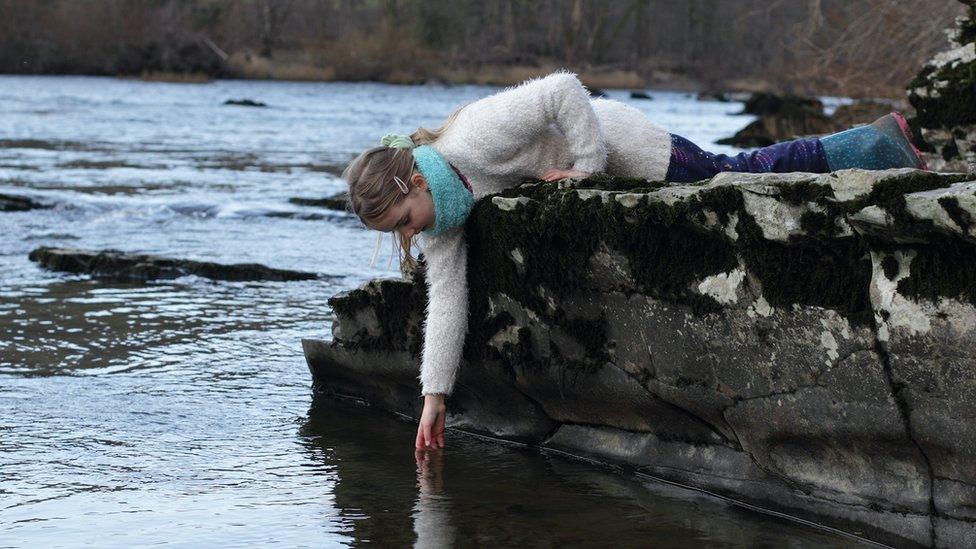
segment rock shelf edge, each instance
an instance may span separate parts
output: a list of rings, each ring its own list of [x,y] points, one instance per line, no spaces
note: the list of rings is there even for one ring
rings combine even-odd
[[[610,463],[892,545],[955,547],[976,545],[976,264],[976,176],[904,170],[848,170],[826,174],[723,174],[698,184],[680,185],[598,176],[554,183],[528,183],[478,201],[466,226],[469,248],[470,324],[456,387],[448,402],[448,427]],[[335,313],[331,341],[309,339],[302,342],[316,392],[351,397],[374,407],[416,418],[422,405],[418,378],[426,298],[423,268],[404,279],[377,279],[329,299]]]

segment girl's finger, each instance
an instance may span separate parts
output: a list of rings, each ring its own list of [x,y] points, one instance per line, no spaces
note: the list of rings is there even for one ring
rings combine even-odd
[[[446,418],[442,413],[436,422],[436,427],[434,431],[434,441],[438,448],[443,448],[444,444],[445,422]]]
[[[423,449],[423,440],[422,423],[418,427],[417,434],[415,442],[415,449]]]

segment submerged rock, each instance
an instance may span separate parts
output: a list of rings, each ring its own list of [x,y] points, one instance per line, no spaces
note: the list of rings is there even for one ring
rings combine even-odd
[[[607,93],[602,89],[594,86],[588,86],[584,85],[584,87],[590,95],[592,97],[608,97]]]
[[[47,209],[53,207],[52,205],[39,202],[31,198],[24,196],[4,194],[0,194],[0,211],[4,212],[25,211],[36,209]]]
[[[222,104],[225,105],[237,106],[254,107],[267,107],[267,104],[259,101],[248,99],[228,99]]]
[[[818,113],[822,113],[824,109],[823,103],[817,99],[798,96],[789,94],[781,95],[765,92],[755,92],[744,101],[743,110],[740,114],[749,114],[761,116],[778,115],[785,112],[794,111],[806,111]]]
[[[758,115],[757,119],[731,137],[718,140],[717,143],[747,148],[768,146],[778,142],[803,136],[826,133],[832,128],[830,118],[824,114],[823,105],[819,100],[788,95],[782,96],[766,93],[756,93],[746,100],[742,114],[751,114]]]
[[[842,131],[860,124],[867,124],[873,122],[877,119],[897,109],[891,104],[875,101],[861,101],[850,104],[839,105],[830,118],[832,125],[832,131],[837,132]]]
[[[348,192],[341,192],[329,197],[318,199],[312,198],[294,197],[289,199],[290,203],[302,206],[307,206],[320,207],[334,210],[345,211],[349,211],[349,201]]]
[[[976,171],[976,4],[971,0],[959,0],[968,6],[965,15],[957,19],[957,27],[950,31],[950,49],[937,55],[927,63],[908,87],[908,99],[917,112],[913,125],[919,128],[925,143],[924,151],[932,153],[925,158],[931,168],[942,170]]]
[[[697,101],[729,102],[732,101],[728,93],[704,90],[699,92],[696,97]]]
[[[115,250],[94,251],[64,248],[41,247],[30,252],[29,259],[48,269],[90,275],[94,277],[121,280],[147,281],[157,279],[171,279],[189,275],[194,275],[215,280],[236,281],[293,281],[318,279],[319,274],[270,268],[259,264],[233,264],[229,265],[189,260],[168,258],[152,255],[127,253]]]
[[[580,181],[524,184],[478,201],[466,226],[469,248],[470,324],[456,387],[448,401],[449,427],[635,468],[642,472],[898,545],[969,546],[976,537],[976,341],[976,186],[972,176],[904,170],[848,170],[827,174],[721,174],[703,185],[677,185],[596,176]],[[404,279],[375,280],[329,299],[336,314],[331,341],[303,341],[315,388],[321,394],[350,397],[416,419],[422,406],[418,378],[426,299],[423,269]]]

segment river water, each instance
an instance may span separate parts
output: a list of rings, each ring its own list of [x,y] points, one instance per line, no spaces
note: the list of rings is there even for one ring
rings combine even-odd
[[[388,252],[370,267],[375,235],[344,213],[291,205],[290,197],[322,197],[344,189],[337,175],[352,157],[390,131],[406,133],[421,125],[434,128],[456,105],[499,91],[485,86],[427,87],[377,84],[219,81],[207,84],[173,84],[109,78],[0,76],[0,191],[55,204],[54,209],[0,213],[0,547],[238,546],[439,545],[799,547],[852,545],[848,538],[734,508],[716,499],[556,457],[455,435],[444,455],[419,468],[411,448],[416,427],[380,413],[314,399],[299,340],[304,337],[329,338],[332,315],[326,299],[375,276],[397,276]],[[145,284],[108,282],[42,270],[26,258],[33,248],[43,246],[109,248],[226,263],[251,262],[325,275],[307,282],[215,282],[194,277]],[[698,102],[683,93],[654,92],[652,101],[629,100],[625,91],[611,91],[610,96],[636,105],[671,130],[703,144],[732,133],[750,119],[731,116],[742,104]],[[263,100],[268,108],[224,106],[225,99]]]

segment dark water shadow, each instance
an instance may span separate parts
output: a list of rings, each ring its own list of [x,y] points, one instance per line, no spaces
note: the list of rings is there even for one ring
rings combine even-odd
[[[434,546],[641,546],[685,548],[691,546],[724,547],[774,547],[793,546],[856,547],[856,542],[825,532],[731,507],[720,499],[660,483],[642,481],[634,477],[561,457],[544,455],[535,450],[450,433],[447,448],[418,460],[413,451],[414,425],[375,410],[326,398],[315,398],[300,431],[311,460],[335,468],[338,479],[333,492],[336,506],[348,521],[355,544]]]

